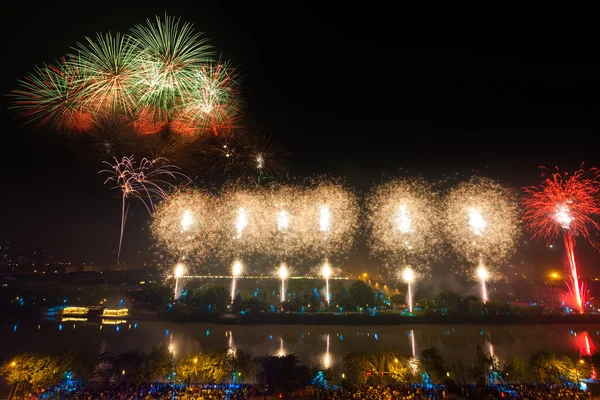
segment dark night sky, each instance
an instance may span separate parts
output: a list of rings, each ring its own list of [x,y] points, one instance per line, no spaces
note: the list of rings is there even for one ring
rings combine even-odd
[[[41,9],[25,2],[3,11],[3,94],[8,93],[33,65],[52,61],[68,52],[70,46],[99,31],[126,31],[135,24],[165,12],[193,23],[227,59],[231,59],[242,70],[242,91],[248,119],[273,137],[286,152],[290,171],[294,176],[327,173],[342,177],[362,191],[386,175],[398,174],[399,169],[433,178],[476,171],[514,188],[538,182],[538,165],[555,165],[573,171],[583,161],[599,167],[599,89],[597,44],[584,41],[591,34],[565,27],[537,27],[528,22],[528,29],[518,29],[518,23],[505,21],[496,27],[448,18],[446,22],[392,10],[325,10],[284,3],[285,7],[262,7],[251,1],[242,7],[197,1],[191,6],[152,5],[147,1],[144,6],[72,7],[59,2]],[[102,185],[96,156],[77,140],[17,126],[3,98],[1,151],[3,182],[0,197],[0,237],[30,247],[48,247],[63,260],[111,262],[118,232],[118,195]],[[136,208],[125,239],[126,261],[147,260],[147,214]],[[588,260],[598,264],[598,254]]]

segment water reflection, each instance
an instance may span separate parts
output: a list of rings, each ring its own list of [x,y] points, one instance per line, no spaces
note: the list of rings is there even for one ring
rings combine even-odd
[[[511,356],[527,357],[534,351],[545,350],[560,353],[576,351],[583,357],[594,353],[600,332],[600,327],[596,325],[514,325],[508,326],[492,325],[431,325],[359,327],[354,326],[310,326],[276,325],[250,326],[142,321],[134,323],[116,319],[68,319],[69,324],[56,320],[20,322],[16,331],[14,322],[0,325],[0,341],[11,344],[0,349],[0,359],[19,352],[53,352],[64,355],[72,347],[72,343],[78,343],[78,347],[91,354],[97,354],[99,349],[116,353],[135,350],[147,352],[162,344],[166,345],[175,358],[200,352],[214,351],[229,348],[233,355],[241,349],[248,350],[255,356],[266,354],[283,355],[295,353],[301,362],[315,368],[330,369],[337,377],[342,375],[344,357],[351,352],[373,352],[389,350],[412,357],[413,364],[422,350],[432,347],[438,348],[448,365],[463,363],[468,366],[476,357],[476,346],[480,345],[483,351],[502,361]],[[74,325],[77,329],[62,329]]]
[[[278,356],[281,357],[282,357],[286,355],[286,353],[283,347],[283,337],[281,336],[279,336],[279,344],[280,342],[279,351],[277,353]]]
[[[327,369],[331,368],[332,364],[332,360],[330,352],[330,335],[326,333],[326,350],[323,356],[322,361],[322,367],[323,369]]]

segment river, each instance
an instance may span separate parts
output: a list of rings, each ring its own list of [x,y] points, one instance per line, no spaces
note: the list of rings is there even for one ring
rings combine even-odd
[[[63,354],[76,347],[90,354],[105,352],[117,353],[132,350],[148,351],[165,342],[176,358],[190,353],[228,348],[250,350],[254,355],[271,354],[279,355],[295,353],[303,363],[313,367],[331,368],[335,374],[343,374],[343,357],[350,352],[370,352],[391,348],[402,354],[411,355],[430,347],[438,348],[448,365],[462,362],[470,364],[476,357],[476,344],[483,346],[484,351],[492,353],[501,360],[511,356],[527,356],[534,351],[545,350],[559,353],[574,352],[585,354],[593,352],[600,340],[600,325],[442,325],[360,326],[270,325],[231,325],[163,322],[159,321],[72,320],[68,319],[26,320],[17,324],[3,323],[0,327],[0,338],[3,344],[0,349],[0,360],[24,351]]]

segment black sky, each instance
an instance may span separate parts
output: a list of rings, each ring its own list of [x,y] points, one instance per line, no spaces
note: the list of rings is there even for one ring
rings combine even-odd
[[[222,55],[242,70],[242,93],[248,120],[272,136],[285,151],[292,175],[330,174],[345,177],[349,183],[363,191],[386,175],[396,175],[401,168],[410,174],[438,178],[458,172],[467,175],[475,171],[513,187],[537,183],[539,165],[556,165],[571,171],[584,161],[589,165],[600,165],[598,47],[590,33],[562,25],[541,27],[529,21],[521,25],[509,20],[490,27],[485,19],[474,25],[468,17],[433,19],[429,15],[382,8],[369,12],[365,3],[361,9],[335,8],[328,10],[298,3],[269,7],[247,1],[245,6],[197,1],[188,6],[171,6],[169,2],[97,6],[79,3],[75,8],[59,2],[40,7],[24,2],[3,11],[3,94],[9,93],[34,65],[52,61],[67,53],[71,46],[100,31],[128,31],[133,25],[166,12],[195,24]],[[62,260],[111,262],[118,228],[118,197],[102,184],[95,155],[75,139],[19,127],[3,98],[1,155],[3,182],[0,197],[0,240],[5,238],[28,247],[50,247]],[[136,208],[126,238],[129,261],[143,261],[147,255],[146,213]]]

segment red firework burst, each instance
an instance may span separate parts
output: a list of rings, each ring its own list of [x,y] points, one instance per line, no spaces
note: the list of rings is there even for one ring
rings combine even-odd
[[[575,306],[582,312],[584,300],[582,296],[585,292],[579,281],[574,251],[575,241],[576,236],[584,238],[596,249],[600,249],[600,245],[595,237],[600,229],[600,224],[596,221],[600,215],[600,170],[593,168],[587,171],[581,168],[571,175],[562,172],[557,167],[554,173],[543,167],[542,176],[544,180],[541,185],[524,187],[526,195],[523,201],[525,211],[523,217],[527,231],[531,232],[533,238],[543,238],[548,242],[562,235],[565,245],[567,260],[571,275],[571,284],[569,288]]]
[[[598,249],[598,242],[591,237],[592,232],[600,229],[600,225],[596,220],[600,215],[600,170],[594,168],[587,171],[580,169],[573,174],[561,173],[556,166],[556,172],[550,172],[545,167],[542,176],[545,178],[541,185],[525,187],[526,198],[522,201],[525,208],[524,219],[527,229],[533,234],[533,238],[542,238],[548,241],[555,239],[567,230],[571,231],[574,236],[580,236],[586,239]]]

